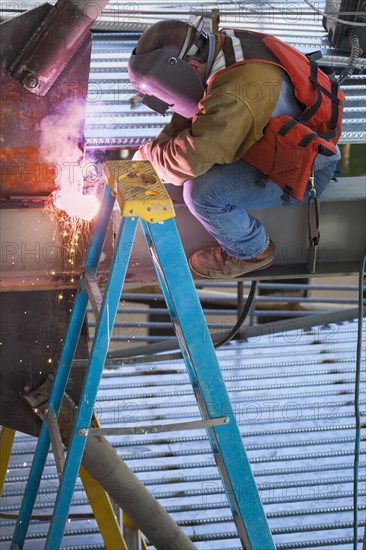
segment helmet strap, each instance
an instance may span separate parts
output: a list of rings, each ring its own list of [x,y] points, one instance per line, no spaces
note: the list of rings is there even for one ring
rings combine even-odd
[[[183,59],[183,58],[187,53],[187,49],[191,39],[192,31],[193,28],[191,24],[188,24],[187,30],[183,45],[178,55],[178,58]]]
[[[216,40],[215,35],[211,34],[208,34],[207,37],[209,41],[209,49],[206,67],[205,76],[205,81],[207,80],[211,72],[213,64],[215,59],[216,47]]]
[[[187,55],[191,56],[195,55],[200,48],[201,48],[204,41],[208,37],[206,33],[203,29],[203,25],[204,21],[202,16],[197,16],[193,22],[188,22],[186,35],[181,49],[178,55],[178,58],[183,59]],[[189,44],[191,40],[193,30],[198,32],[198,36],[188,51]]]

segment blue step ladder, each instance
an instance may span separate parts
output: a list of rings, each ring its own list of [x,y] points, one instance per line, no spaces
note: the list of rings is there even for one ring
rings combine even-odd
[[[49,401],[47,414],[43,422],[14,534],[11,549],[15,550],[23,548],[51,441],[59,470],[60,483],[45,546],[46,550],[56,550],[60,548],[91,421],[98,390],[138,225],[140,222],[161,285],[197,401],[203,418],[210,443],[223,483],[239,536],[245,550],[274,550],[275,547],[250,466],[236,422],[211,339],[202,339],[206,323],[174,219],[175,214],[169,195],[148,161],[112,161],[107,163],[106,172],[111,186],[107,185],[72,311],[67,335]],[[60,450],[60,435],[55,427],[87,309],[89,298],[98,317],[96,330],[79,402],[78,412],[65,459],[57,460]],[[122,216],[113,259],[103,299],[97,284],[97,270],[114,206],[116,193]]]

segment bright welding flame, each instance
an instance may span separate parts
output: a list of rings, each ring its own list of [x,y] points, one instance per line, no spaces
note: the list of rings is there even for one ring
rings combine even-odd
[[[41,122],[41,149],[43,158],[54,166],[56,173],[55,183],[57,188],[52,195],[54,206],[63,211],[71,218],[79,218],[90,222],[98,212],[100,204],[96,195],[100,178],[98,174],[97,166],[91,163],[85,164],[85,158],[80,148],[80,127],[84,114],[84,108],[83,104],[74,103],[70,105],[64,105],[57,114],[46,116]]]
[[[90,222],[98,212],[100,204],[96,196],[91,194],[85,195],[73,189],[62,188],[55,192],[53,196],[55,207],[66,212],[71,217],[77,217]]]

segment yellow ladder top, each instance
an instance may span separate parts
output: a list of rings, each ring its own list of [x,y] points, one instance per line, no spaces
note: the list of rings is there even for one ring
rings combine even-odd
[[[117,160],[117,161],[107,161],[106,175],[108,179],[108,183],[116,193],[118,203],[123,217],[139,217],[150,223],[156,223],[175,217],[175,212],[171,199],[160,179],[149,161]]]

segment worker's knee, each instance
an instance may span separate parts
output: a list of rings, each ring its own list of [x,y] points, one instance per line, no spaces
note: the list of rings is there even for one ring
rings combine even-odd
[[[184,193],[183,191],[184,200],[188,207],[193,212],[198,211],[202,208],[209,208],[211,205],[217,207],[220,201],[223,187],[223,183],[225,179],[224,169],[223,165],[214,165],[205,173],[191,180],[186,181],[184,184]]]
[[[207,191],[195,179],[184,182],[183,197],[184,201],[187,206],[192,213],[198,213],[205,204],[207,197]]]

